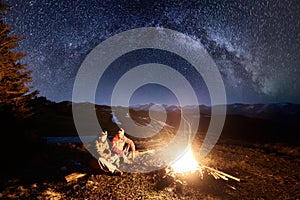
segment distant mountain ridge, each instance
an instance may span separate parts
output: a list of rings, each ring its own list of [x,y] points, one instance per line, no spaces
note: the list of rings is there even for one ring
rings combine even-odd
[[[231,104],[226,105],[226,115],[238,115],[247,117],[264,119],[280,121],[293,123],[297,124],[300,120],[300,104],[282,103],[260,104],[246,104],[237,103]],[[151,103],[150,104],[136,105],[130,107],[136,110],[148,110],[155,104]],[[210,115],[211,113],[211,106],[199,105],[199,109],[201,114]],[[178,111],[181,109],[179,106],[171,105],[162,105],[166,110],[171,112],[174,111]],[[196,109],[195,104],[190,106],[184,106],[185,109],[190,110]]]
[[[238,103],[226,105],[227,111],[222,136],[240,138],[262,138],[275,137],[278,139],[285,137],[290,140],[294,140],[300,137],[300,105],[288,103],[264,104],[242,104]],[[74,124],[72,110],[72,102],[68,101],[58,102],[60,103],[52,102],[43,97],[39,97],[33,101],[32,105],[36,108],[37,112],[33,120],[35,125],[44,136],[76,136],[77,132]],[[94,107],[100,125],[102,129],[112,130],[111,133],[118,129],[120,119],[113,114],[117,108],[125,119],[129,117],[136,120],[137,124],[146,125],[150,122],[148,111],[153,108],[159,110],[153,103],[140,105],[133,105],[128,108],[120,106],[112,107],[105,105],[95,105],[86,101],[85,103],[73,103],[85,111],[85,106],[90,107]],[[210,122],[211,107],[204,105],[198,106],[187,106],[183,107],[189,112],[194,113],[197,107],[200,109],[200,131],[205,132]],[[169,119],[166,124],[175,128],[179,121],[181,108],[175,105],[160,105],[167,111]]]
[[[299,118],[300,116],[300,104],[284,103],[275,103],[261,104],[263,103],[255,104],[249,104],[235,103],[226,105],[227,110],[226,115],[238,115],[257,118],[268,119],[279,119],[289,116]],[[64,101],[56,103],[48,100],[44,97],[40,97],[33,101],[35,105],[54,105],[63,106],[69,109],[72,105],[72,102],[68,101]],[[153,102],[148,104],[144,104],[130,105],[130,109],[137,110],[148,111],[151,107],[155,105]],[[170,105],[162,104],[161,106],[165,108],[169,112],[179,111],[181,108],[176,105]],[[199,109],[201,113],[209,115],[211,110],[211,106],[203,105],[199,105]],[[110,106],[106,105],[95,105],[95,109],[104,108],[110,109]],[[195,109],[195,105],[188,106],[184,106],[187,110],[191,109]],[[82,103],[74,103],[77,104],[88,104],[92,105],[94,104],[87,102]],[[121,105],[117,107],[122,107]]]

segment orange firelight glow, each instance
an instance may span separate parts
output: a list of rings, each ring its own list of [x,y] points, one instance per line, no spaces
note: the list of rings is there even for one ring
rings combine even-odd
[[[177,173],[193,173],[200,169],[197,161],[195,159],[192,152],[191,148],[190,148],[185,151],[183,155],[180,155],[180,158],[174,163],[170,165],[174,172]]]

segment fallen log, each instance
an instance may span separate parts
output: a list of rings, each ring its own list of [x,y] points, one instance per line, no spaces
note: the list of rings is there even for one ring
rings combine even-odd
[[[65,177],[65,178],[67,182],[76,181],[80,178],[84,177],[85,175],[86,177],[86,173],[82,174],[82,173],[75,172],[66,176]]]

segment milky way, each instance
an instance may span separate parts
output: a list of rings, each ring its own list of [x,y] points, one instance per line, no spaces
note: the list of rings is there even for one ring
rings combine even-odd
[[[298,0],[290,1],[236,1],[230,2],[200,1],[159,1],[152,3],[145,1],[111,1],[53,0],[49,1],[43,0],[28,1],[20,0],[11,0],[12,10],[6,21],[12,26],[12,32],[23,37],[18,50],[26,52],[27,56],[22,60],[31,69],[35,88],[40,90],[40,95],[54,101],[70,100],[72,95],[72,89],[77,71],[86,56],[93,48],[106,39],[118,33],[131,29],[141,27],[164,27],[181,32],[201,42],[217,64],[223,78],[229,103],[240,102],[250,103],[287,102],[300,103],[300,49],[300,4]],[[183,66],[180,72],[193,81],[193,70],[184,70]]]

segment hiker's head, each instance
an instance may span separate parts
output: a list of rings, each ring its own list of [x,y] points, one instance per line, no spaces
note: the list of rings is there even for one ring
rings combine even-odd
[[[118,133],[119,137],[123,137],[124,135],[124,129],[122,128],[121,127],[118,131]]]
[[[100,133],[99,139],[100,137],[101,142],[105,142],[105,141],[107,138],[107,131],[102,131],[104,132]]]

